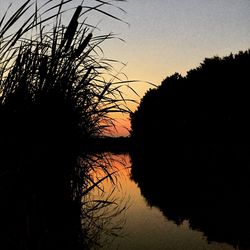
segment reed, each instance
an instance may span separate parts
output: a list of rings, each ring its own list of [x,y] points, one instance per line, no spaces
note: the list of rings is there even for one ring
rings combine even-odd
[[[72,124],[81,131],[81,135],[85,137],[101,134],[106,128],[108,124],[113,123],[110,119],[109,114],[113,112],[129,112],[128,108],[121,103],[124,99],[120,90],[121,81],[118,75],[111,77],[107,80],[111,73],[113,68],[110,60],[103,59],[98,53],[98,49],[105,40],[113,38],[113,34],[108,34],[104,36],[94,36],[87,24],[85,26],[84,20],[79,20],[83,7],[78,5],[72,18],[66,27],[62,24],[63,6],[72,1],[62,1],[46,10],[46,5],[38,8],[36,3],[35,12],[20,26],[14,34],[9,35],[8,31],[12,28],[31,6],[30,1],[26,1],[9,20],[2,19],[0,23],[0,51],[1,67],[0,102],[2,108],[17,109],[21,112],[25,105],[36,110],[38,107],[43,109],[47,108],[46,112],[52,113],[52,109],[55,113],[61,114],[61,119],[68,120],[68,115]],[[91,7],[92,10],[97,10],[101,11],[100,7],[106,3],[102,2],[95,7]],[[54,24],[51,30],[47,28],[48,21]],[[58,9],[57,14],[49,15],[54,9]],[[45,14],[50,17],[43,18]]]
[[[102,9],[105,5],[113,6],[112,2],[104,1],[93,1],[97,4],[89,7],[82,5],[76,6],[74,13],[67,26],[62,21],[65,13],[70,9],[73,0],[48,1],[43,5],[27,0],[9,17],[8,10],[0,20],[0,109],[1,153],[8,155],[20,155],[23,160],[20,165],[17,158],[14,163],[7,163],[1,170],[1,178],[11,179],[13,174],[18,181],[16,185],[23,183],[18,194],[22,192],[27,193],[27,200],[32,200],[48,196],[43,202],[47,203],[53,201],[54,205],[62,199],[76,203],[78,211],[86,203],[82,204],[82,197],[87,195],[94,187],[98,187],[102,180],[94,181],[89,173],[91,166],[87,160],[86,155],[79,157],[78,165],[74,160],[79,152],[87,148],[89,139],[100,135],[112,125],[113,121],[110,115],[115,112],[130,112],[121,89],[127,83],[120,78],[120,73],[114,73],[112,63],[116,61],[103,58],[101,46],[107,40],[116,37],[112,34],[96,36],[93,27],[86,23],[85,16],[95,10],[116,20],[121,20]],[[105,174],[104,179],[109,178],[113,181],[114,174],[103,165],[99,165]],[[99,201],[98,207],[105,207],[110,201]],[[26,231],[31,231],[30,225],[25,222]],[[47,195],[40,195],[41,190]],[[84,159],[84,164],[79,163]]]

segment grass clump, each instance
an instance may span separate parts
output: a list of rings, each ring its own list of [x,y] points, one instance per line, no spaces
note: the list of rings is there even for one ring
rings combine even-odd
[[[11,112],[21,116],[28,114],[25,120],[29,127],[37,127],[42,123],[41,128],[55,124],[55,133],[59,129],[69,132],[78,130],[80,136],[87,137],[100,134],[110,121],[107,116],[111,112],[126,111],[118,104],[121,100],[121,93],[119,89],[120,81],[117,76],[112,77],[112,81],[107,81],[107,72],[111,72],[112,68],[109,60],[101,59],[98,53],[101,43],[108,39],[113,38],[113,34],[94,36],[90,28],[83,21],[79,21],[83,7],[79,5],[66,28],[62,23],[63,6],[72,1],[64,1],[51,7],[40,15],[36,5],[36,12],[29,17],[26,24],[22,25],[15,34],[4,37],[13,22],[17,22],[21,14],[30,7],[28,0],[2,27],[0,36],[1,74],[0,95],[1,109],[9,114]],[[57,13],[42,20],[43,13],[48,14],[49,10],[59,9]],[[46,25],[53,18],[54,26],[49,30]],[[42,124],[49,120],[50,124]],[[105,2],[95,7],[99,8]],[[29,32],[30,38],[26,37]]]
[[[101,45],[105,40],[114,38],[113,34],[96,36],[94,27],[87,24],[85,17],[87,13],[94,10],[115,19],[120,19],[104,11],[101,7],[113,6],[111,2],[101,1],[93,1],[97,4],[89,7],[82,5],[76,6],[72,17],[67,26],[63,24],[63,16],[70,8],[73,0],[49,1],[42,5],[27,0],[8,18],[7,11],[0,21],[0,94],[1,140],[0,145],[2,154],[0,176],[4,180],[1,185],[1,191],[4,195],[3,199],[5,204],[0,212],[8,214],[0,229],[4,234],[6,244],[13,249],[47,249],[65,247],[71,249],[77,249],[78,243],[82,241],[80,219],[82,196],[88,192],[81,187],[97,186],[89,178],[87,164],[77,164],[76,160],[81,144],[81,150],[88,147],[89,138],[100,135],[114,123],[109,115],[113,112],[129,112],[120,88],[124,83],[119,76],[119,72],[113,74],[112,60],[103,59]],[[113,176],[107,171],[107,177]]]

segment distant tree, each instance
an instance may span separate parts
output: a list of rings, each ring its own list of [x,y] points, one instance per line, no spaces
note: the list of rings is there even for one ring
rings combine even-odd
[[[249,72],[250,64],[250,50],[222,58],[216,57],[205,59],[197,68],[190,70],[184,78],[177,73],[165,79],[159,87],[148,91],[142,99],[138,108],[131,116],[132,131],[131,135],[133,143],[137,148],[131,152],[132,165],[131,174],[149,205],[159,207],[165,216],[179,225],[185,220],[189,221],[190,229],[202,231],[209,241],[226,242],[235,247],[249,248],[249,238],[248,227],[250,218],[248,214],[250,205],[249,200],[250,186],[249,182],[250,172],[250,132],[250,101],[249,94],[250,76]]]
[[[178,73],[166,78],[158,88],[149,90],[142,99],[138,109],[131,116],[132,131],[131,134],[133,138],[145,141],[157,141],[162,139],[167,142],[186,142],[190,143],[195,142],[248,142],[250,138],[249,130],[250,124],[249,108],[250,106],[249,91],[250,77],[249,73],[250,63],[250,50],[233,55],[234,54],[221,58],[219,57],[207,58],[196,68],[189,71],[184,78]]]

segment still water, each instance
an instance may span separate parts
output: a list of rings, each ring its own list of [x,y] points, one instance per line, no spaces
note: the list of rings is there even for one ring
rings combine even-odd
[[[158,207],[150,206],[147,201],[142,195],[139,187],[131,178],[131,159],[129,154],[121,154],[117,155],[111,155],[112,159],[111,164],[114,169],[118,170],[118,174],[116,174],[115,187],[111,181],[107,179],[102,183],[106,193],[112,193],[112,198],[122,211],[116,213],[111,219],[106,216],[108,221],[107,225],[107,229],[100,233],[101,246],[97,246],[93,249],[112,249],[131,250],[135,249],[152,250],[161,250],[165,249],[174,250],[228,250],[237,249],[225,243],[209,242],[202,232],[192,230],[189,225],[189,221],[185,220],[179,225],[177,225],[166,217]],[[90,197],[93,199],[106,199],[101,191],[95,190]],[[112,209],[110,205],[102,215],[112,214]],[[116,229],[112,232],[112,227]]]

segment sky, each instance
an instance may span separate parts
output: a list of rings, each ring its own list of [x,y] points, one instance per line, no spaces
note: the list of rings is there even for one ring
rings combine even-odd
[[[151,86],[143,82],[146,81],[159,85],[166,77],[171,75],[176,72],[185,75],[187,71],[198,66],[206,57],[221,56],[225,56],[231,53],[236,53],[241,50],[246,50],[250,48],[250,0],[153,0],[129,0],[125,3],[119,5],[128,13],[121,16],[130,26],[116,22],[112,22],[111,28],[125,40],[125,43],[116,41],[112,46],[107,46],[107,52],[112,57],[127,63],[127,67],[124,70],[129,79],[141,80],[137,83],[132,85],[139,95],[142,97]],[[132,109],[137,108],[133,104]]]
[[[121,22],[93,13],[88,18],[88,22],[99,27],[100,31],[95,32],[106,33],[112,32],[125,41],[114,39],[103,44],[103,49],[107,58],[119,60],[127,65],[122,70],[129,80],[139,80],[131,85],[141,98],[148,89],[153,87],[148,82],[158,85],[167,77],[176,72],[185,75],[187,71],[198,66],[206,57],[221,56],[225,56],[231,53],[236,53],[241,50],[245,50],[250,48],[250,0],[128,0],[124,2],[111,2],[120,7],[126,12],[109,6],[104,9],[125,21]],[[0,0],[0,16],[2,15],[1,10],[5,8],[12,0]],[[125,87],[123,92],[130,97],[139,101],[140,99]],[[127,117],[119,117],[119,121],[122,125],[129,126]],[[125,135],[128,133],[119,126],[119,135]],[[132,110],[136,110],[136,104],[130,104]],[[93,3],[93,0],[85,0],[84,3]],[[117,64],[117,70],[121,69],[122,65]],[[14,3],[21,2],[13,0]]]
[[[124,19],[130,26],[123,25],[116,22],[113,26],[114,32],[120,32],[121,36],[125,40],[125,44],[117,43],[109,48],[108,52],[114,57],[127,63],[126,71],[130,79],[138,79],[160,84],[162,80],[173,73],[178,72],[184,75],[189,70],[199,65],[205,57],[211,57],[216,55],[223,56],[250,48],[250,0],[153,0],[129,0],[125,3],[120,4],[127,12]],[[142,96],[149,86],[143,85],[138,86],[138,91]]]

